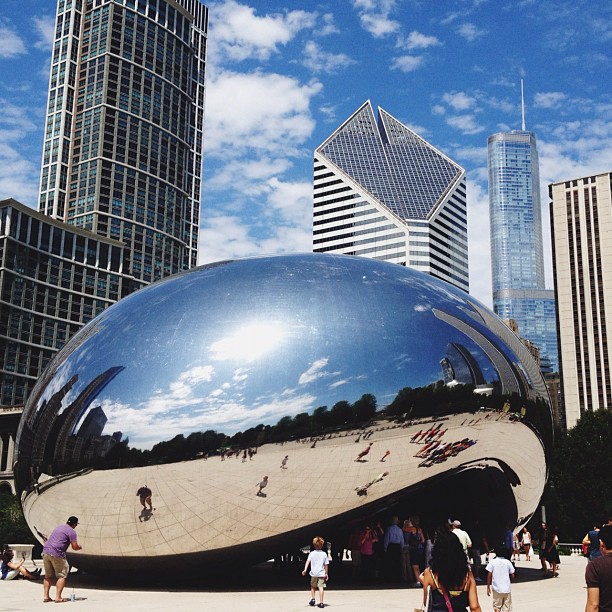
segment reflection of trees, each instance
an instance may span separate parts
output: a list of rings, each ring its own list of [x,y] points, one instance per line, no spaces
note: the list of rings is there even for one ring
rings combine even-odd
[[[452,387],[446,386],[442,380],[427,386],[415,388],[408,387],[401,389],[395,398],[387,408],[385,412],[390,416],[408,415],[412,418],[462,412],[470,412],[482,406],[496,408],[500,408],[504,401],[502,396],[481,397],[474,394],[474,385],[459,385]],[[490,400],[494,400],[492,405]]]
[[[221,448],[239,448],[256,447],[269,443],[277,443],[300,438],[321,436],[340,429],[365,425],[375,416],[377,408],[376,398],[370,394],[365,394],[353,404],[343,400],[336,403],[330,410],[325,406],[318,407],[310,414],[305,412],[283,417],[274,425],[265,425],[261,424],[230,436],[211,430],[176,436],[170,440],[161,442],[144,451],[129,447],[127,440],[115,445],[108,454],[105,460],[107,468],[139,466],[184,461],[204,455],[217,454]]]
[[[449,414],[476,412],[480,407],[518,414],[536,429],[541,425],[544,432],[549,408],[543,400],[526,402],[519,394],[505,395],[497,394],[479,395],[476,385],[458,384],[450,387],[441,380],[428,386],[414,388],[408,387],[401,389],[391,403],[383,411],[378,411],[376,396],[369,394],[364,394],[352,404],[345,400],[339,401],[330,408],[321,405],[311,413],[304,412],[291,416],[284,416],[274,425],[260,424],[230,436],[224,433],[213,430],[192,433],[186,436],[182,434],[156,444],[149,450],[131,448],[127,439],[122,440],[120,435],[115,439],[115,444],[103,453],[80,455],[81,463],[72,467],[102,469],[133,467],[171,463],[217,454],[223,449],[240,449],[253,448],[272,443],[281,443],[292,440],[318,439],[344,430],[365,428],[371,425],[374,418],[388,418],[401,421],[417,418],[437,417]],[[84,426],[89,424],[93,417],[84,422]]]
[[[398,420],[433,417],[459,413],[473,413],[482,408],[514,413],[537,430],[541,424],[543,433],[551,411],[544,400],[526,401],[517,393],[509,395],[479,395],[475,385],[458,385],[450,387],[441,380],[428,386],[414,388],[408,387],[401,389],[391,403],[382,411],[377,411],[377,400],[373,394],[365,394],[352,404],[345,400],[338,401],[330,410],[327,406],[319,406],[311,413],[304,412],[291,416],[284,416],[274,425],[258,425],[230,436],[213,430],[176,436],[170,440],[160,442],[147,451],[130,448],[126,440],[118,444],[107,455],[104,468],[129,467],[170,463],[193,459],[201,456],[218,454],[221,449],[242,449],[306,438],[314,439],[345,430],[370,426],[373,418],[389,418]]]

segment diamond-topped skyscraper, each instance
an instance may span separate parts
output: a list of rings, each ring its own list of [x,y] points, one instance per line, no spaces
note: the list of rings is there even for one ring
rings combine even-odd
[[[538,158],[535,135],[527,130],[523,129],[491,135],[488,139],[488,158],[493,307],[495,313],[503,319],[514,321],[518,327],[519,335],[535,344],[540,351],[542,372],[547,373],[558,371],[558,355],[554,291],[545,288],[545,284]]]
[[[314,168],[313,248],[315,252],[339,253],[380,259],[421,270],[465,290],[469,290],[465,170],[380,107],[377,121],[371,103],[367,101],[314,151]]]
[[[39,211],[69,224],[121,242],[127,247],[123,271],[142,285],[196,265],[200,210],[206,46],[208,10],[199,0],[58,0],[41,176]]]

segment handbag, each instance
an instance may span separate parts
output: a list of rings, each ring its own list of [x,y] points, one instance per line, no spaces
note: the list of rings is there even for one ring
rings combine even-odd
[[[425,603],[422,607],[414,608],[414,612],[429,612],[431,607],[431,600],[430,596],[431,588],[429,585],[427,588],[427,594]]]

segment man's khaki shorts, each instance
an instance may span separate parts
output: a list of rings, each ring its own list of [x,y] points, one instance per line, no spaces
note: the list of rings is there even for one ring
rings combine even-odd
[[[57,557],[47,554],[43,554],[43,561],[45,577],[54,578],[66,578],[69,572],[69,565],[66,559]]]

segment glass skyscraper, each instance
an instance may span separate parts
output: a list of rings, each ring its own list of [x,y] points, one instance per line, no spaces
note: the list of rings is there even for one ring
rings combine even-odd
[[[542,372],[558,371],[558,355],[554,291],[545,289],[541,210],[539,187],[539,167],[535,136],[532,132],[521,130],[491,135],[488,139],[488,160],[493,306],[494,312],[504,320],[512,320],[517,324],[519,335],[533,342],[540,351]]]
[[[206,49],[208,9],[197,0],[58,0],[40,186],[39,211],[69,224],[124,243],[127,247],[123,271],[142,285],[196,265],[200,211]]]
[[[110,305],[148,283],[196,265],[200,210],[205,68],[208,10],[199,0],[58,0],[41,173],[39,213],[11,199],[0,203],[0,405],[22,405],[48,362],[80,328]]]
[[[375,258],[415,268],[451,283],[467,292],[469,288],[465,172],[462,168],[385,111],[379,107],[377,121],[371,104],[368,100],[321,145],[314,152],[313,249],[317,252],[331,252]]]

